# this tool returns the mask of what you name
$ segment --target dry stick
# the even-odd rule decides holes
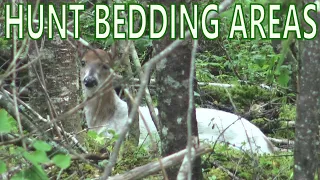
[[[189,82],[189,101],[187,119],[187,129],[188,139],[187,144],[188,154],[187,154],[189,166],[188,164],[188,180],[191,180],[192,174],[192,160],[191,156],[192,140],[192,113],[194,106],[194,96],[193,83],[195,68],[195,58],[196,52],[198,45],[198,40],[194,40],[193,43],[193,47],[191,55],[190,67]]]
[[[20,116],[17,100],[17,89],[16,84],[17,72],[13,73],[13,101],[15,109],[15,114],[18,125],[20,136],[23,136],[23,131]],[[10,67],[12,64],[13,71],[15,71],[17,63],[18,56],[17,55],[17,30],[15,25],[13,28],[13,39],[12,37],[13,45],[12,49],[13,47],[12,55],[13,59],[11,65],[10,63]],[[17,15],[16,14],[16,10],[15,5],[12,6],[13,16]],[[22,145],[26,150],[26,145],[24,139],[22,139]],[[15,4],[15,0],[12,0],[12,4]]]
[[[32,135],[30,134],[32,133],[25,135],[17,137],[13,137],[13,135],[11,134],[5,134],[1,136],[1,139],[0,146],[10,145],[9,144],[15,145],[22,141],[22,139],[26,138]]]
[[[173,51],[173,49],[179,46],[183,41],[179,39],[175,41],[171,44],[168,47],[153,58],[145,65],[145,75],[141,80],[140,85],[141,85],[137,94],[134,105],[132,108],[127,121],[124,127],[121,131],[118,139],[111,154],[110,159],[101,178],[102,179],[106,179],[110,176],[112,169],[114,166],[116,162],[121,145],[129,129],[130,124],[132,123],[132,119],[133,119],[138,108],[137,104],[140,104],[141,99],[143,95],[145,88],[147,85],[148,78],[150,74],[150,72],[154,64],[166,56]],[[186,34],[190,36],[190,32]]]
[[[16,69],[16,71],[13,71],[8,69],[7,72],[0,76],[0,84],[2,84],[2,80],[6,78],[12,74],[16,72],[20,71],[27,68],[32,64],[39,60],[40,58],[40,56],[38,56],[38,57],[26,64]],[[88,42],[81,38],[80,38],[76,41],[78,41],[85,46],[92,50],[94,50],[94,49]],[[23,43],[23,45],[18,52],[16,56],[17,58],[22,53],[23,47],[25,47],[27,43]],[[73,33],[68,30],[67,29],[67,34],[72,37],[74,37],[74,33]],[[36,21],[34,18],[33,22],[37,24],[39,23],[37,19]],[[41,44],[42,44],[41,47],[43,47],[44,41],[42,41]],[[24,42],[28,39],[30,37],[27,37]],[[98,57],[100,56],[98,55],[97,55]]]
[[[11,115],[15,117],[14,108],[14,106],[9,104],[13,104],[12,100],[7,96],[3,95],[0,92],[0,99],[1,107],[4,107]],[[24,113],[20,114],[22,115],[21,117],[23,121],[24,122],[30,124],[30,128],[33,130],[28,134],[33,134],[41,132],[43,134],[41,129],[37,129],[37,127],[30,121],[28,120],[34,120],[30,116]],[[80,158],[81,160],[98,168],[99,167],[95,165],[85,159],[84,159],[76,152],[73,149],[56,144],[56,147],[62,148],[62,147],[68,150],[68,152]],[[49,125],[53,123],[51,122],[46,123]],[[49,139],[49,138],[45,136],[45,139]],[[74,137],[73,141],[75,139]],[[84,152],[86,152],[85,149]],[[68,134],[65,135],[67,135],[69,136]],[[79,146],[77,143],[76,144]],[[42,119],[44,119],[43,117]],[[71,137],[71,134],[70,136]]]
[[[29,37],[30,39],[29,35],[28,37],[24,39],[22,45],[19,50],[15,55],[14,53],[14,58],[17,59],[18,59],[23,52],[25,48],[29,48],[29,42],[30,44]],[[32,20],[34,20],[36,16],[37,10],[40,0],[37,0],[36,3],[36,7],[33,12]],[[11,70],[15,65],[16,67],[16,62],[12,62],[9,66],[7,71]],[[15,1],[12,1],[12,4],[14,4],[12,7],[13,7],[13,11],[14,15],[14,17],[16,12],[15,8]],[[13,30],[14,36],[16,36],[16,29],[14,28]],[[16,68],[17,67],[13,68],[16,69]],[[17,37],[13,37],[15,38]]]
[[[139,109],[138,108],[139,114],[140,115],[141,115],[142,120],[150,137],[150,139],[153,145],[154,145],[156,144],[153,136],[147,123],[143,115]],[[132,102],[134,101],[134,100],[128,89],[125,89],[124,91],[125,95],[129,97]]]
[[[17,53],[16,50],[17,50],[16,43],[17,39],[16,38],[16,28],[14,25],[13,30],[13,42],[14,40],[13,47],[14,51],[13,52],[13,57],[14,57],[12,62],[9,66],[5,73],[4,74],[4,78],[3,76],[0,80],[0,84],[2,84],[2,81],[13,73],[13,76],[15,77],[17,72],[16,62],[18,58],[22,54],[25,49],[26,52],[25,48],[28,49],[30,41],[29,40],[29,36],[23,40],[23,41],[22,45]],[[41,0],[37,0],[36,3],[36,8],[34,9],[32,18],[34,21],[37,12],[37,8],[40,1]],[[15,5],[13,5],[13,10],[14,16],[16,12]],[[13,0],[12,3],[13,4],[15,4],[15,0]],[[15,85],[13,90],[15,91]],[[15,81],[15,78],[12,78],[14,79]]]
[[[156,127],[157,131],[161,130],[160,129],[160,125],[159,120],[155,112],[155,109],[152,103],[152,100],[149,89],[147,86],[145,89],[145,96],[148,108],[152,119]],[[140,74],[139,78],[142,79],[144,75],[142,69],[137,52],[133,43],[132,44],[130,47],[131,55],[133,59],[134,64],[137,71],[138,72],[140,72]]]
[[[26,85],[21,88],[20,89],[18,95],[19,97],[26,89],[27,91],[27,88],[33,84],[34,82],[35,84],[36,79],[32,79],[34,80],[29,81]]]
[[[113,177],[110,177],[109,180],[122,180],[137,179],[141,179],[147,176],[155,173],[161,170],[160,163],[158,162],[152,162],[147,164],[133,169],[123,174],[117,175]],[[177,164],[181,162],[187,153],[187,149],[185,149],[178,152],[168,156],[161,159],[162,162],[164,167],[167,168]],[[209,152],[213,150],[211,149],[206,146],[200,146],[199,148],[195,149],[196,153],[195,152],[195,156],[199,156]]]
[[[253,150],[251,142],[249,136],[245,127],[242,120],[241,119],[240,115],[238,118],[240,121],[245,131],[246,136],[250,147],[251,153],[252,154],[253,154]],[[226,87],[225,90],[233,107],[236,113],[237,115],[238,113],[238,111],[234,103],[230,93]]]
[[[221,44],[222,43],[218,41],[219,46],[222,48],[225,53],[226,56],[228,61],[230,62],[228,63],[232,64],[233,61],[225,47]],[[234,66],[232,66],[232,70],[236,77],[240,80],[242,80],[242,79],[238,72]]]
[[[188,157],[188,153],[184,156],[184,158],[181,164],[179,171],[177,175],[177,180],[184,180],[188,179],[189,174],[191,174],[189,170],[189,165],[190,167],[189,163],[190,161]],[[191,152],[191,156],[192,158],[191,160],[192,162],[195,156],[195,149],[192,145]],[[189,153],[189,150],[187,150],[188,151]]]
[[[234,174],[237,174],[238,170],[241,166],[241,164],[244,159],[245,155],[242,155],[241,157],[237,162],[235,169]]]
[[[148,125],[147,124],[147,123],[143,115],[139,109],[139,113],[142,119],[148,133],[150,137],[151,142],[153,146],[152,149],[157,149],[157,146],[155,142],[152,134]],[[162,160],[159,158],[158,157],[158,161],[160,165],[163,175],[165,180],[168,180],[167,174],[164,167],[163,166]],[[127,89],[124,90],[126,91],[124,91],[129,98],[130,98],[132,102],[134,101],[133,97],[132,97]]]
[[[22,99],[17,98],[17,101],[25,107],[26,109],[32,113],[32,115],[36,116],[35,117],[43,122],[47,123],[48,121],[48,120],[44,118],[33,109],[27,104],[21,100]],[[13,95],[9,92],[3,89],[1,89],[2,92],[7,94],[8,95],[13,98],[14,95]]]
[[[145,90],[145,94],[147,106],[148,106],[151,117],[154,123],[157,130],[158,132],[159,130],[159,120],[157,116],[156,115],[152,102],[152,100],[148,87],[146,87]],[[130,48],[130,53],[133,59],[133,62],[135,66],[137,72],[139,72],[139,78],[141,79],[143,76],[143,72],[141,67],[142,67],[136,50],[134,44],[135,43],[131,43]],[[124,18],[126,22],[128,22],[127,19],[127,13],[126,15],[123,11],[122,14],[125,18]],[[123,26],[124,31],[127,32],[127,27],[125,26],[127,25]],[[116,0],[117,3],[121,3],[123,1],[121,0]],[[128,43],[133,42],[130,40],[128,40]],[[132,72],[131,73],[132,75]]]
[[[46,98],[47,105],[50,111],[51,118],[55,117],[57,116],[57,112],[56,112],[53,104],[47,90],[45,81],[44,74],[42,66],[42,59],[40,58],[38,62],[39,63],[40,75],[38,73],[35,66],[31,65],[41,86],[41,87],[45,94]],[[36,41],[34,41],[36,52],[39,57],[40,53],[40,52]],[[42,50],[42,47],[41,48]]]
[[[4,79],[8,77],[12,74],[16,72],[18,72],[27,68],[32,64],[39,60],[40,58],[40,56],[36,57],[38,58],[33,58],[35,59],[31,61],[26,64],[25,64],[18,68],[14,71],[13,70],[9,71],[7,70],[6,74],[5,72],[4,75],[1,76],[0,82]],[[43,40],[42,43],[43,45]],[[41,46],[43,46],[42,44]]]
[[[231,177],[232,177],[233,180],[242,180],[234,174],[236,174],[237,173],[233,173],[229,171],[229,170],[215,162],[213,162],[213,165],[217,167],[218,168],[219,168],[226,173]]]
[[[146,86],[145,90],[145,94],[147,105],[148,106],[151,117],[156,127],[157,131],[159,131],[159,121],[158,117],[157,117],[152,103],[152,99],[148,88]],[[142,70],[140,61],[136,50],[134,44],[131,40],[128,40],[128,43],[131,43],[130,47],[129,45],[131,57],[133,58],[133,62],[135,66],[137,72],[139,72],[139,78],[141,79],[143,76],[143,72]],[[127,22],[127,13],[126,15],[123,11],[122,15],[125,17],[125,21]],[[127,29],[125,25],[123,28],[126,33],[127,31]],[[118,3],[119,3],[123,2],[120,0],[115,1]],[[132,71],[131,69],[130,71]],[[131,73],[132,75],[132,72]]]
[[[8,94],[0,92],[0,107],[6,110],[12,117],[16,119],[15,109],[14,105],[13,100]],[[34,133],[37,133],[42,131],[32,122],[33,118],[32,118],[26,113],[22,111],[21,110],[21,114],[20,111],[19,111],[21,119],[21,122],[23,126],[24,126],[26,130],[31,131]]]
[[[149,89],[147,86],[145,89],[145,96],[147,104],[153,123],[154,123],[157,130],[158,132],[160,129],[160,123],[158,118],[155,112],[155,109],[152,103],[152,100]],[[131,55],[133,59],[134,64],[137,72],[140,72],[139,77],[141,79],[142,79],[144,75],[142,70],[141,65],[137,52],[135,48],[134,43],[132,43],[130,47]],[[167,174],[165,169],[162,166],[162,164],[161,159],[158,158],[163,174],[165,180],[168,180]],[[149,134],[152,134],[149,132],[149,128],[146,123],[141,113],[139,112],[140,113],[145,125],[147,129]],[[153,140],[151,135],[150,137],[151,141],[154,147],[157,147],[155,142]]]
[[[21,55],[25,49],[29,47],[29,42],[30,44],[29,37],[27,37],[23,40],[22,45],[18,51],[17,50],[14,56],[14,60],[15,59],[17,60]],[[14,70],[14,66],[15,68],[16,69],[18,68],[16,67],[15,67],[16,65],[13,60],[9,65],[7,69],[5,74],[9,71],[11,71],[13,74]],[[13,37],[12,41],[14,39],[14,35]],[[12,27],[15,29],[14,27],[16,26]],[[17,39],[16,40],[17,42]]]
[[[130,77],[134,76],[133,75],[133,73],[131,65],[129,55],[131,54],[127,53],[125,53],[123,54],[123,58],[120,62],[125,65],[127,69],[126,71],[126,75],[128,75]],[[121,27],[122,31],[124,31],[127,35],[128,33],[128,21],[127,14],[123,11],[121,11],[120,14],[124,20],[124,24]],[[119,42],[119,44],[120,46],[125,44],[129,45],[130,48],[132,46],[129,44],[133,44],[133,42],[131,41],[126,37],[124,40]],[[115,3],[123,3],[123,0],[115,0]]]
[[[56,143],[55,143],[53,144],[52,144],[55,148],[59,150],[59,148],[61,152],[66,151],[67,151],[73,154],[71,156],[72,160],[81,160],[86,163],[90,164],[98,169],[99,169],[99,165],[98,167],[97,165],[92,163],[89,161],[87,160],[102,160],[108,158],[108,155],[106,154],[99,155],[91,154],[85,153],[87,154],[79,154],[75,152],[71,149],[60,145]],[[9,141],[1,142],[0,141],[0,145],[16,144],[17,143],[23,139],[25,139],[27,144],[29,145],[33,143],[34,141],[35,140],[28,137],[32,135],[32,133],[28,133],[30,134],[17,138],[14,136],[16,135],[8,134],[4,137]]]
[[[17,98],[18,102],[22,105],[34,116],[41,121],[45,123],[46,123],[50,122],[48,120],[44,118],[33,109],[27,104],[21,100],[22,99]],[[82,151],[86,153],[88,153],[87,152],[84,147],[82,147],[78,141],[75,137],[75,136],[69,133],[64,131],[59,127],[57,127],[60,132],[64,135],[71,139],[76,146]],[[13,95],[9,92],[3,89],[1,89],[2,92],[10,96],[11,97],[13,97]],[[33,132],[29,133],[32,134],[32,133]]]
[[[31,67],[32,67],[35,74],[39,82],[41,88],[45,95],[47,104],[49,109],[50,109],[50,113],[52,118],[57,117],[52,113],[56,111],[52,110],[54,109],[52,102],[48,93],[36,69],[32,63]],[[62,138],[62,136],[59,130],[58,129],[58,125],[55,123],[53,123],[54,128],[57,133],[58,136],[61,140]]]
[[[277,144],[284,145],[289,145],[293,146],[294,145],[294,141],[287,139],[281,139],[273,138],[269,137],[268,139],[272,142]]]
[[[165,57],[181,44],[185,41],[183,40],[178,39],[173,42],[170,45],[157,55],[155,56],[148,62],[144,65],[144,71],[145,75],[141,80],[140,87],[136,97],[136,101],[135,104],[131,110],[128,121],[125,125],[125,126],[120,133],[118,140],[117,140],[112,153],[111,154],[110,159],[101,178],[106,179],[110,176],[112,169],[114,166],[116,162],[121,145],[127,133],[129,128],[128,127],[131,123],[134,117],[137,110],[138,109],[137,104],[140,104],[141,99],[143,95],[145,89],[147,85],[148,79],[150,75],[150,72],[153,67],[157,62]],[[219,11],[220,13],[226,10],[233,2],[233,0],[224,0],[219,6]],[[219,14],[215,12],[211,12],[207,17],[206,22],[209,22],[211,18],[215,17]],[[190,31],[186,31],[185,39],[188,39],[190,36]]]

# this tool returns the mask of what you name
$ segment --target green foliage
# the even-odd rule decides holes
[[[273,136],[279,138],[284,138],[292,140],[294,140],[294,130],[292,127],[288,126],[288,121],[295,121],[296,117],[296,107],[295,105],[285,104],[280,108],[279,118],[280,122],[278,127],[279,128],[275,129],[275,132]]]
[[[53,147],[49,144],[43,141],[35,141],[33,145],[35,149],[39,150],[40,151],[46,152],[51,150],[52,148]]]
[[[236,86],[233,88],[229,88],[228,90],[232,99],[232,100],[239,111],[247,111],[250,106],[255,102],[255,103],[264,102],[271,100],[274,95],[272,91],[269,91],[256,86],[246,85],[242,85],[244,86]],[[215,100],[217,104],[221,104],[232,107],[231,106],[230,98],[223,87],[211,86],[207,85],[209,86],[205,86],[201,89],[204,91],[205,97],[210,97],[210,99],[214,99]]]
[[[225,172],[219,168],[211,168],[209,172],[204,174],[204,178],[210,180],[228,179],[229,179],[229,175]]]
[[[14,130],[14,127],[12,125],[13,123],[12,122],[14,121],[12,117],[8,115],[8,114],[5,110],[1,109],[0,109],[0,133],[8,133]]]
[[[1,174],[7,171],[7,168],[5,162],[4,163],[1,159],[0,161],[0,174]]]
[[[258,179],[289,179],[293,171],[292,165],[293,161],[293,156],[289,153],[281,153],[275,156],[273,155],[268,155],[258,156],[246,154],[240,151],[236,150],[232,148],[226,148],[226,145],[217,144],[214,152],[210,155],[205,155],[202,157],[204,166],[204,176],[206,180],[211,178],[216,179],[229,179],[229,177],[226,173],[226,171],[216,166],[218,165],[221,167],[228,169],[231,173],[235,173],[237,177],[244,179]],[[212,166],[212,162],[214,162],[215,166]]]
[[[152,46],[152,40],[147,37],[149,36],[144,36],[134,41],[135,45],[136,48],[138,52],[142,52],[145,51],[146,47],[151,46]]]
[[[114,174],[121,173],[123,173],[135,167],[141,166],[150,162],[154,160],[154,155],[149,154],[149,152],[142,148],[136,147],[129,142],[127,142],[129,141],[125,142],[121,151],[121,156],[117,163],[115,167]]]
[[[30,153],[26,151],[23,154],[24,158],[25,158],[32,163],[32,164],[37,165],[40,163],[44,163],[49,162],[49,159],[44,151],[41,151],[38,150],[34,151]]]
[[[9,117],[7,112],[5,110],[1,109],[0,110],[0,133],[9,133],[12,129],[12,127],[9,121]]]
[[[296,62],[289,62],[289,65],[284,64],[284,60],[290,49],[290,46],[294,40],[294,37],[291,33],[287,40],[282,41],[281,45],[282,49],[280,54],[275,54],[270,40],[261,40],[258,34],[256,39],[252,40],[243,39],[241,33],[237,32],[235,34],[235,38],[231,40],[228,37],[233,16],[234,7],[236,3],[241,4],[243,9],[245,24],[248,36],[250,33],[250,3],[254,3],[265,4],[270,1],[265,1],[237,0],[228,10],[220,14],[220,32],[218,42],[218,46],[208,50],[205,57],[198,57],[197,62],[202,68],[205,61],[210,67],[210,63],[217,63],[214,69],[210,69],[209,73],[205,70],[201,69],[197,76],[198,80],[207,82],[208,81],[212,81],[213,78],[203,78],[203,74],[206,77],[210,77],[210,74],[216,77],[215,81],[222,82],[239,80],[243,80],[258,84],[263,83],[270,84],[274,84],[281,87],[287,87],[292,71],[296,69],[295,67],[290,67]],[[262,25],[266,33],[268,33],[268,18],[267,15],[262,23]],[[286,14],[286,7],[277,14],[280,18]],[[274,0],[278,3],[287,4],[288,2]],[[212,72],[219,72],[219,74],[210,73]],[[278,29],[282,28],[280,24],[280,27],[275,27]],[[210,2],[205,2],[204,5]]]
[[[47,175],[40,165],[33,165],[31,167],[21,171],[14,175],[11,179],[12,180],[22,180],[20,179],[27,180],[45,180],[49,179]]]
[[[279,118],[281,119],[294,121],[296,118],[296,106],[294,105],[288,104],[284,104],[280,109]]]
[[[52,159],[52,160],[55,164],[56,165],[61,168],[64,169],[68,168],[70,165],[71,161],[71,157],[68,155],[60,154],[55,155]]]
[[[90,131],[92,130],[88,131],[85,141],[86,146],[90,149],[91,152],[98,152],[102,149],[104,149],[109,152],[111,152],[113,148],[113,146],[112,146],[116,141],[118,139],[118,135],[116,135],[114,131],[110,130],[108,132],[113,135],[112,139],[105,137],[103,133],[98,134],[96,131]]]
[[[2,37],[0,37],[0,50],[6,51],[7,49],[7,51],[10,50],[11,45],[9,44],[8,40]]]
[[[42,164],[52,163],[59,167],[64,169],[70,166],[71,162],[71,158],[70,155],[64,155],[60,154],[56,155],[50,160],[50,153],[48,152],[52,150],[52,146],[48,143],[44,141],[38,140],[34,140],[30,145],[35,149],[31,151],[18,146],[12,145],[8,145],[0,147],[0,154],[6,154],[6,156],[1,157],[0,164],[0,174],[7,172],[9,169],[18,165],[22,165],[24,168],[17,173],[13,175],[12,179],[21,180],[19,179],[42,180],[49,179],[46,172],[43,168]],[[17,125],[14,119],[4,110],[0,108],[0,133],[12,133],[17,132]]]

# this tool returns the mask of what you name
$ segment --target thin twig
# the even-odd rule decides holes
[[[189,80],[189,96],[187,120],[187,129],[188,139],[187,144],[188,154],[187,154],[189,166],[188,164],[188,180],[191,180],[192,174],[192,162],[191,157],[192,139],[192,113],[194,109],[194,87],[193,83],[195,68],[195,58],[196,52],[198,45],[198,40],[194,40],[193,43],[193,47],[191,55],[190,65]]]
[[[152,100],[149,89],[150,88],[146,87],[145,92],[145,96],[147,105],[149,109],[150,114],[153,121],[158,132],[160,129],[159,120],[157,115],[156,115],[154,107],[152,103]],[[136,71],[139,72],[140,75],[139,76],[140,79],[143,78],[144,74],[142,70],[141,64],[136,50],[133,42],[132,45],[130,47],[131,54],[135,67]]]
[[[18,42],[17,35],[17,30],[15,25],[13,28],[13,36],[12,40],[13,44],[12,49],[13,47],[12,54],[12,62],[9,67],[12,66],[13,70],[16,73],[13,73],[13,78],[12,82],[13,86],[13,101],[15,109],[15,114],[18,126],[19,131],[21,138],[23,135],[23,130],[20,117],[19,109],[17,101],[17,91],[16,82],[17,74],[15,71],[16,69],[18,56],[17,51],[17,40]],[[13,7],[12,5],[13,16],[17,15],[16,14],[16,11],[15,0],[12,0]],[[26,145],[24,139],[22,139],[22,144],[25,149],[26,149]]]

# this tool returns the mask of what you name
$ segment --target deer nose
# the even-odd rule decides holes
[[[85,77],[83,81],[85,86],[89,88],[91,88],[95,86],[97,86],[98,83],[97,82],[96,78],[95,78],[91,76],[86,76],[88,77]]]

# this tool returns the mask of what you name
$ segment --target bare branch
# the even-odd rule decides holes
[[[160,171],[161,167],[159,162],[151,162],[151,163],[135,168],[124,174],[113,176],[115,177],[110,177],[109,180],[115,180],[134,179],[140,179]],[[163,167],[167,168],[177,164],[181,162],[186,155],[187,153],[187,148],[176,153],[166,157],[162,158],[161,160]],[[206,146],[201,146],[197,149],[195,149],[195,156],[199,156],[209,152],[212,150]]]
[[[187,143],[188,155],[187,153],[188,161],[188,172],[187,179],[190,180],[191,180],[192,174],[192,162],[193,162],[191,157],[192,155],[192,113],[194,109],[194,86],[193,81],[194,83],[195,64],[195,58],[198,45],[198,40],[194,40],[193,43],[193,47],[191,55],[190,67],[189,82],[189,101],[187,119],[187,129],[188,139]]]

